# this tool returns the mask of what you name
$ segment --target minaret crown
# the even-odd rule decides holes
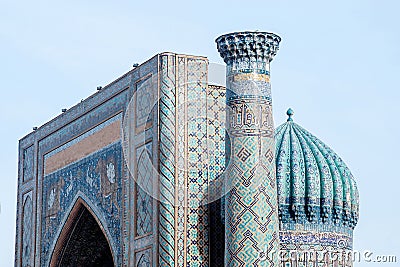
[[[257,66],[253,63],[260,63],[269,64],[278,51],[281,38],[274,33],[254,31],[256,32],[244,31],[246,32],[236,32],[223,35],[216,39],[217,47],[220,54],[227,66],[246,63],[250,66],[248,67]]]

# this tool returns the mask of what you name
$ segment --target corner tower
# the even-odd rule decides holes
[[[236,32],[220,36],[216,41],[218,50],[227,65],[226,80],[227,91],[226,95],[227,113],[227,154],[230,158],[228,159],[225,184],[227,193],[225,201],[225,229],[226,233],[225,258],[225,266],[278,266],[278,258],[277,254],[279,250],[278,235],[279,228],[278,219],[274,153],[275,149],[270,80],[270,63],[278,51],[281,38],[273,33],[263,32]]]

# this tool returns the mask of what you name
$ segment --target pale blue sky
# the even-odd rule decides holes
[[[398,117],[400,113],[398,80],[400,69],[400,20],[399,16],[400,4],[396,1],[248,1],[78,1],[28,1],[0,0],[0,87],[1,93],[0,116],[2,152],[0,156],[2,171],[0,193],[1,212],[0,217],[0,266],[13,266],[14,253],[15,217],[17,182],[17,141],[32,130],[32,126],[39,126],[59,114],[62,108],[68,108],[95,92],[96,86],[107,84],[131,68],[132,63],[144,61],[157,53],[165,51],[208,56],[210,62],[223,63],[217,52],[214,40],[220,34],[233,31],[252,30],[272,31],[282,37],[281,49],[272,64],[272,86],[276,126],[284,122],[286,109],[291,106],[295,112],[294,120],[334,149],[349,166],[358,183],[361,201],[360,220],[355,232],[355,250],[369,250],[378,255],[395,255],[400,263],[400,243],[398,201],[400,185],[400,177],[395,168],[399,166],[400,132]],[[354,266],[381,266],[377,264],[361,262]],[[395,266],[399,263],[387,263],[383,266]]]

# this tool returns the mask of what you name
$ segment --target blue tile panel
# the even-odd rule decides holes
[[[207,199],[208,181],[207,125],[206,121],[207,107],[207,61],[203,58],[169,54],[161,56],[159,116],[160,124],[160,210],[159,233],[159,266],[208,266],[208,214]]]
[[[227,166],[226,181],[225,186],[230,189],[225,200],[225,217],[226,235],[225,266],[278,266],[278,259],[275,255],[279,252],[278,235],[279,226],[278,220],[274,154],[275,146],[273,132],[271,93],[269,78],[269,64],[278,49],[280,38],[274,34],[253,32],[227,34],[216,39],[219,52],[227,64],[227,123],[226,127],[229,134],[230,147],[226,153],[230,153],[230,160]]]
[[[121,143],[117,142],[108,146],[101,150],[81,160],[45,177],[44,176],[42,199],[43,199],[41,239],[42,239],[41,256],[42,261],[40,266],[46,266],[46,263],[50,258],[59,234],[67,219],[70,211],[73,206],[77,196],[81,196],[90,206],[106,231],[114,255],[121,255],[121,208],[121,200],[122,150]],[[120,265],[121,257],[116,257],[116,264]]]
[[[105,121],[86,132],[82,134],[68,142],[58,147],[50,152],[45,154],[44,159],[45,160],[65,149],[81,141],[87,137],[91,136],[92,134],[117,121],[122,120],[122,113],[120,113]]]
[[[208,210],[207,203],[209,179],[208,168],[208,163],[209,153],[207,145],[207,61],[193,58],[188,58],[186,67],[187,69],[186,80],[187,86],[187,128],[187,150],[188,165],[187,172],[187,225],[186,236],[187,266],[200,267],[205,267],[209,265],[208,216]]]
[[[77,198],[81,197],[87,202],[104,229],[116,260],[116,265],[193,267],[220,266],[278,266],[279,258],[276,254],[311,251],[319,255],[315,267],[330,262],[322,253],[329,250],[340,258],[340,266],[350,266],[344,257],[352,248],[352,234],[359,215],[359,197],[356,183],[350,171],[342,160],[334,151],[293,121],[291,111],[289,120],[274,131],[272,117],[272,105],[269,66],[279,47],[280,38],[274,34],[259,32],[242,32],[222,36],[217,40],[218,48],[227,65],[227,88],[207,85],[207,62],[205,58],[167,53],[159,55],[110,86],[39,129],[35,134],[27,136],[21,144],[23,194],[19,199],[23,200],[19,207],[22,224],[21,235],[17,242],[23,242],[22,251],[17,253],[17,260],[32,266],[35,222],[34,211],[37,202],[39,217],[37,244],[40,266],[47,266],[60,233]],[[39,158],[44,160],[81,140],[122,117],[126,105],[136,91],[134,133],[145,137],[145,143],[138,147],[134,145],[135,174],[130,177],[122,155],[122,144],[117,142],[37,180],[39,199],[32,198],[36,193],[23,197],[34,187],[35,163],[35,140]],[[288,260],[280,258],[281,264],[288,266],[306,266],[300,259]],[[159,185],[154,184],[149,174],[154,166],[159,169]],[[154,187],[159,187],[159,204],[148,193]],[[42,161],[38,162],[37,173],[45,173]],[[159,98],[154,110],[152,104],[157,93]]]
[[[224,214],[224,205],[223,197],[225,193],[223,190],[223,183],[225,167],[225,137],[226,133],[225,129],[226,113],[225,105],[226,101],[226,91],[225,87],[219,86],[208,85],[207,111],[208,127],[207,131],[209,155],[209,163],[208,170],[210,185],[210,202],[209,207],[210,219],[209,217],[210,225],[209,236],[210,266],[224,266],[225,235]]]

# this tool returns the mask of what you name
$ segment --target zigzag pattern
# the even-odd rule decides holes
[[[175,57],[161,56],[161,88],[159,106],[160,134],[160,181],[159,234],[159,266],[175,266],[175,240],[174,236],[175,230],[175,210],[174,206],[175,188],[175,120],[176,110],[175,87]]]
[[[276,193],[274,159],[274,139],[268,134],[252,135],[244,133],[231,137],[233,156],[231,165],[229,165],[228,174],[229,179],[232,184],[232,189],[228,194],[226,212],[227,241],[226,250],[226,266],[277,266],[278,262],[274,255],[278,250],[278,242],[277,238],[278,226]],[[269,103],[260,103],[260,105],[269,105]],[[263,109],[269,110],[268,106]]]

